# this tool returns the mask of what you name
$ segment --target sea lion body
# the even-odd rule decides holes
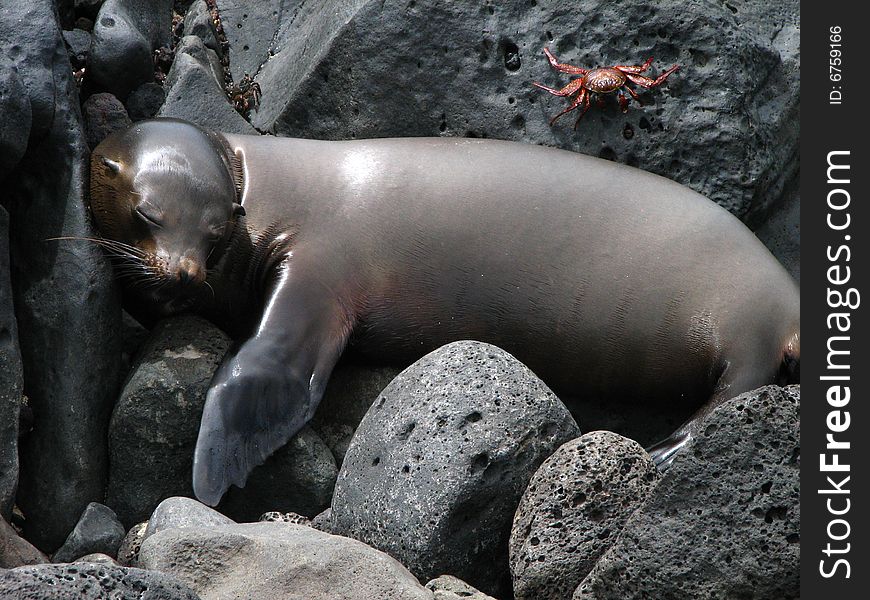
[[[231,482],[242,486],[249,471],[294,434],[312,416],[333,366],[349,340],[360,351],[383,360],[411,361],[447,342],[474,338],[500,346],[519,358],[559,392],[607,400],[640,399],[655,403],[693,400],[712,404],[780,378],[785,367],[793,375],[799,360],[799,292],[793,280],[750,231],[731,214],[700,195],[667,179],[616,163],[545,147],[489,140],[446,138],[381,139],[337,142],[225,134],[220,143],[231,159],[215,156],[215,164],[235,163],[239,202],[244,210],[207,260],[207,285],[197,287],[195,308],[245,339],[216,374],[203,418],[194,471],[194,486],[199,498],[214,505]],[[142,123],[148,140],[174,137],[177,128],[193,127],[174,120]],[[691,423],[667,447],[666,455],[691,433]]]

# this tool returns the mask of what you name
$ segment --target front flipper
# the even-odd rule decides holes
[[[340,310],[341,302],[323,293],[323,288],[304,281],[291,287],[289,276],[279,280],[266,304],[267,308],[256,334],[241,345],[237,353],[226,358],[216,374],[208,391],[194,456],[193,487],[197,499],[211,506],[216,506],[230,485],[243,487],[251,471],[292,438],[312,417],[321,399],[331,372],[345,344],[350,327],[348,317]]]

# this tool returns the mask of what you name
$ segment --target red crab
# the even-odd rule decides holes
[[[558,90],[533,81],[533,85],[556,96],[567,97],[578,94],[569,106],[550,120],[550,126],[561,116],[584,105],[573,128],[578,126],[581,119],[590,106],[590,98],[592,94],[608,94],[618,91],[618,100],[623,112],[628,110],[628,100],[623,92],[623,87],[639,103],[640,99],[635,91],[627,85],[627,80],[646,88],[656,87],[664,82],[668,76],[678,69],[680,65],[674,65],[655,79],[638,74],[648,70],[653,60],[652,56],[640,66],[617,65],[610,67],[602,67],[589,70],[567,64],[560,63],[548,48],[543,48],[551,66],[558,71],[582,76]]]

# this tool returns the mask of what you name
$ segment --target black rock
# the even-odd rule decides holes
[[[14,62],[30,101],[33,121],[27,151],[16,170],[6,176],[5,202],[10,215],[12,282],[19,331],[28,332],[19,341],[26,377],[25,386],[35,419],[33,430],[20,441],[21,472],[17,502],[26,516],[25,536],[42,550],[54,550],[62,543],[89,502],[103,499],[107,469],[106,425],[118,385],[118,326],[120,313],[110,266],[101,249],[85,241],[51,240],[60,236],[92,237],[85,201],[88,154],[71,67],[52,1],[38,1],[6,4],[0,14],[0,49],[7,54],[14,48]]]
[[[63,37],[69,51],[70,60],[74,69],[82,68],[87,64],[92,46],[93,36],[87,31],[80,29],[63,31]]]
[[[27,90],[14,65],[3,53],[2,37],[0,40],[0,181],[2,181],[9,171],[18,164],[26,149],[31,127],[32,118],[30,101]]]
[[[769,386],[741,395],[722,405],[705,419],[703,434],[681,451],[645,503],[628,521],[615,544],[605,554],[575,592],[574,600],[669,598],[716,598],[793,599],[799,597],[800,521],[799,487],[800,455],[799,386],[784,388]]]
[[[148,82],[141,85],[132,92],[127,98],[126,107],[129,115],[133,122],[152,118],[158,113],[166,98],[166,92],[162,86],[154,82]]]
[[[205,1],[203,0],[197,0],[191,4],[185,16],[183,32],[185,36],[190,35],[197,36],[203,41],[204,45],[212,50],[220,57],[222,54],[222,48],[218,41],[217,34],[211,14]],[[254,3],[250,5],[251,10],[256,10],[260,3]],[[221,8],[221,14],[226,10],[222,5]]]
[[[192,460],[206,393],[213,374],[232,342],[226,335],[207,321],[198,317],[186,316],[163,321],[153,329],[133,368],[112,416],[109,434],[111,466],[106,503],[113,507],[126,527],[146,519],[163,499],[175,496],[192,497]],[[291,511],[313,516],[329,505],[338,468],[329,449],[313,430],[305,428],[252,473],[244,489],[231,488],[218,509],[235,519],[252,521],[268,510]]]
[[[116,556],[121,543],[125,535],[125,530],[112,509],[98,503],[90,503],[63,545],[53,556],[53,561],[58,563],[71,562],[88,554],[99,553],[112,557]]]
[[[191,478],[193,453],[206,391],[215,369],[230,346],[230,339],[206,320],[196,317],[180,317],[160,322],[154,329],[141,351],[113,412],[109,432],[111,464],[106,499],[126,527],[147,519],[162,500],[174,496],[193,496]]]
[[[23,384],[23,375],[11,286],[9,256],[9,218],[5,210],[0,205],[0,520],[10,517],[18,481],[19,460],[18,453],[19,415],[21,404]]]
[[[285,10],[268,12],[276,2],[262,2],[254,12],[242,1],[220,3],[229,38],[231,68],[257,74],[263,99],[251,122],[258,130],[282,135],[328,139],[404,136],[467,136],[519,140],[561,147],[630,164],[674,179],[717,201],[745,220],[756,222],[780,196],[784,186],[798,170],[799,46],[798,3],[792,0],[728,5],[701,0],[536,2],[444,3],[436,0],[398,1],[366,0],[290,3]],[[532,87],[534,81],[561,88],[571,79],[552,70],[541,50],[546,46],[562,61],[588,68],[618,64],[639,64],[652,55],[656,59],[647,74],[655,76],[675,63],[681,67],[663,86],[639,92],[646,106],[633,103],[626,114],[621,113],[612,95],[603,109],[593,105],[575,132],[571,114],[549,127],[548,120],[567,106],[567,101]]]
[[[216,54],[205,46],[200,38],[195,36],[185,36],[178,45],[175,59],[165,81],[166,99],[159,112],[159,116],[185,119],[210,129],[231,133],[248,134],[257,134],[256,130],[234,109],[226,95],[223,84],[223,69]]]
[[[133,124],[123,104],[113,95],[109,93],[96,93],[87,98],[82,107],[87,142],[92,151],[105,137],[114,132],[124,129]]]
[[[641,506],[660,477],[649,455],[635,442],[608,431],[594,431],[586,434],[563,445],[542,464],[530,481],[515,515],[510,541],[510,556],[515,600],[562,600],[569,597],[601,556],[613,543],[630,515]]]
[[[101,564],[56,564],[21,567],[0,572],[0,597],[21,600],[102,600],[109,598],[116,600],[199,600],[199,596],[186,585],[169,575],[160,573]]]
[[[485,592],[499,596],[509,591],[508,539],[515,511],[523,491],[537,468],[561,444],[579,435],[578,427],[563,403],[527,368],[500,348],[478,342],[453,342],[429,354],[404,371],[387,386],[365,416],[349,447],[337,482],[332,505],[332,532],[361,540],[396,557],[423,581],[445,573],[457,576]]]
[[[93,33],[94,39],[89,72],[89,82],[99,90],[110,92],[124,101],[129,93],[143,83],[153,79],[154,71],[153,50],[170,44],[173,0],[106,0],[97,15]]]

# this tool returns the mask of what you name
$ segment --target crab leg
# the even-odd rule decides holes
[[[629,102],[624,93],[621,90],[618,94],[618,98],[619,104],[623,113],[626,113],[628,110]]]
[[[544,52],[547,57],[550,64],[553,68],[561,72],[572,74],[584,75],[587,71],[586,69],[563,63],[559,63],[555,56],[545,46]]]
[[[552,126],[557,119],[567,113],[576,109],[580,104],[585,102],[585,107],[583,110],[584,114],[589,105],[589,96],[586,89],[581,89],[580,93],[574,101],[565,109],[552,118],[549,123]]]
[[[576,79],[571,82],[561,89],[557,90],[533,81],[532,85],[548,92],[556,96],[560,96],[561,97],[573,95],[576,91],[582,87],[582,79]]]
[[[587,111],[590,107],[590,98],[591,94],[586,92],[585,88],[580,96],[585,96],[584,106],[574,124],[573,129],[576,130],[579,125],[581,120]],[[578,97],[578,101],[581,99]]]
[[[627,74],[630,73],[635,74],[640,73],[647,70],[650,66],[653,60],[653,57],[649,57],[643,64],[639,66],[631,66],[619,65],[612,67]]]
[[[625,73],[627,78],[634,83],[646,88],[649,88],[657,86],[664,82],[667,77],[679,68],[679,65],[674,65],[654,80],[648,77],[629,73]]]

